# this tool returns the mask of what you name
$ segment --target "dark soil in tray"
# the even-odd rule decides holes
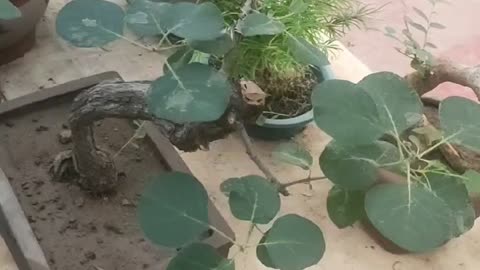
[[[122,181],[115,194],[99,198],[90,196],[73,184],[53,182],[48,170],[55,155],[64,150],[71,148],[71,144],[61,144],[58,136],[66,126],[70,102],[57,105],[52,105],[37,112],[9,118],[7,122],[0,120],[0,159],[0,165],[8,177],[52,268],[62,270],[118,270],[159,269],[159,261],[166,256],[165,250],[162,251],[145,240],[136,219],[136,205],[145,183],[150,176],[166,170],[150,143],[137,141],[124,149],[116,159]],[[97,123],[96,129],[97,143],[104,149],[114,154],[134,135],[134,129],[127,121],[111,119]]]

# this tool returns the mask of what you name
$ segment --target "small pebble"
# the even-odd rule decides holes
[[[38,133],[39,132],[48,131],[49,129],[49,128],[43,125],[41,125],[39,126],[35,129]]]
[[[134,205],[130,200],[126,199],[122,199],[121,203],[123,207],[124,206],[134,206]]]
[[[71,130],[62,130],[58,135],[58,139],[61,144],[67,144],[71,142],[72,140],[72,134]]]

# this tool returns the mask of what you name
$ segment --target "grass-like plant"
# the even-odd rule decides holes
[[[336,48],[333,42],[343,35],[348,28],[364,26],[366,20],[376,9],[359,3],[354,0],[264,0],[258,4],[257,11],[274,17],[284,25],[288,33],[306,40],[320,49],[325,53]],[[236,49],[237,59],[233,71],[233,76],[250,80],[256,80],[259,75],[262,79],[266,76],[275,79],[303,78],[310,71],[308,66],[298,62],[292,55],[288,43],[289,38],[286,33],[273,36],[260,36],[246,37],[242,39]],[[244,2],[239,0],[215,0],[214,2],[225,15],[226,22],[233,22],[239,19]],[[287,89],[277,89],[281,93]]]

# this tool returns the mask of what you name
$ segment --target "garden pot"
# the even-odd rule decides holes
[[[268,118],[261,115],[256,124],[252,124],[246,125],[246,129],[249,135],[255,138],[266,140],[278,140],[289,139],[302,132],[309,123],[313,121],[313,109],[303,114],[295,117],[284,119],[276,119]],[[318,69],[314,68],[313,71],[317,77],[319,82],[334,79],[335,77],[330,65]]]
[[[145,184],[152,176],[165,171],[175,171],[191,173],[175,149],[154,124],[144,123],[146,137],[125,148],[115,159],[121,181],[114,193],[104,197],[89,195],[74,184],[51,181],[50,169],[52,160],[58,152],[72,148],[71,142],[62,139],[62,131],[66,131],[72,99],[82,90],[93,86],[104,80],[120,80],[118,73],[108,72],[61,85],[0,104],[0,208],[5,215],[0,218],[0,229],[8,226],[6,241],[19,266],[28,263],[28,269],[36,270],[61,269],[77,270],[92,269],[115,269],[119,270],[142,269],[165,269],[170,258],[176,253],[175,249],[160,248],[144,238],[137,219],[136,208]],[[135,132],[131,121],[120,119],[105,119],[95,124],[96,141],[107,151],[116,154]],[[217,249],[222,256],[227,256],[231,243],[216,232],[206,231],[203,240]],[[217,228],[234,240],[234,233],[210,201],[209,208],[209,221]]]
[[[46,8],[49,0],[10,0],[14,5],[20,9],[22,16],[19,18],[11,20],[0,20],[0,65],[8,63],[20,57],[21,57],[33,47],[35,42],[35,29],[37,24],[44,14]]]

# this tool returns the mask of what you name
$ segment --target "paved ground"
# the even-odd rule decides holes
[[[431,41],[439,47],[431,52],[435,55],[448,58],[462,64],[471,65],[480,64],[480,32],[478,20],[480,9],[480,0],[468,0],[454,1],[449,4],[442,4],[436,9],[437,13],[434,17],[434,21],[439,22],[447,27],[446,29],[433,31],[431,35]],[[349,33],[342,41],[348,46],[350,51],[373,71],[392,71],[402,75],[410,71],[409,60],[404,56],[395,51],[394,47],[399,45],[394,41],[383,35],[382,31],[365,31],[356,30]],[[388,26],[398,29],[403,29],[403,18],[406,13],[413,18],[419,18],[410,7],[415,6],[429,14],[430,10],[429,0],[363,0],[363,2],[378,6],[385,5],[381,12],[374,15],[374,19],[369,25],[380,30]],[[473,93],[469,89],[448,84],[444,84],[436,91],[435,96],[440,98],[449,95],[459,95],[473,97]]]
[[[331,184],[326,181],[316,183],[312,193],[305,187],[299,186],[291,190],[293,195],[282,200],[282,213],[297,213],[311,219],[323,229],[328,247],[324,259],[310,270],[340,269],[345,270],[410,270],[414,269],[431,270],[463,270],[478,269],[478,255],[480,251],[480,223],[469,233],[434,252],[422,255],[394,255],[382,250],[358,226],[340,231],[328,220],[325,204],[326,196]],[[140,49],[120,43],[112,46],[110,51],[73,49],[57,39],[53,33],[53,17],[66,0],[51,0],[46,20],[40,24],[38,47],[23,59],[0,69],[0,82],[4,87],[8,100],[35,91],[40,87],[46,87],[101,71],[116,70],[127,80],[150,79],[158,76],[164,59],[162,56],[145,54]],[[248,226],[232,217],[228,209],[228,203],[217,187],[225,179],[234,175],[259,174],[258,170],[246,155],[237,137],[232,136],[225,140],[212,144],[211,150],[194,153],[183,153],[182,156],[194,173],[205,185],[216,205],[236,232],[239,239],[244,239]],[[391,42],[380,33],[372,32],[367,33],[353,32],[345,40],[355,44],[350,49],[374,71],[387,70],[403,73],[408,72],[408,62],[395,52]],[[440,10],[443,15],[445,11],[463,16],[443,22],[452,32],[449,39],[449,30],[439,33],[435,38],[443,42],[438,52],[456,52],[463,57],[468,49],[454,49],[460,46],[469,46],[476,41],[461,34],[461,30],[472,29],[476,26],[472,20],[470,26],[466,22],[466,18],[475,18],[474,10],[480,11],[480,4],[471,0],[462,0],[462,3]],[[335,73],[341,78],[356,81],[370,71],[361,64],[346,51],[340,55],[340,59],[333,60]],[[304,172],[280,165],[270,158],[270,151],[275,145],[261,142],[255,142],[260,155],[283,181],[304,178]],[[298,140],[304,142],[311,151],[317,155],[322,151],[329,138],[317,128],[310,126]],[[398,9],[398,0],[391,1],[397,1],[376,16],[385,19],[374,22],[379,27],[386,25],[399,25],[402,17]],[[254,259],[256,251],[250,250],[247,255],[238,259],[238,269],[267,269]],[[458,7],[464,5],[468,7],[463,11]],[[316,168],[314,175],[320,175],[320,171]],[[369,0],[382,4],[383,0]],[[480,44],[479,35],[476,40]],[[461,59],[467,63],[469,59]],[[459,10],[452,12],[454,8]]]

